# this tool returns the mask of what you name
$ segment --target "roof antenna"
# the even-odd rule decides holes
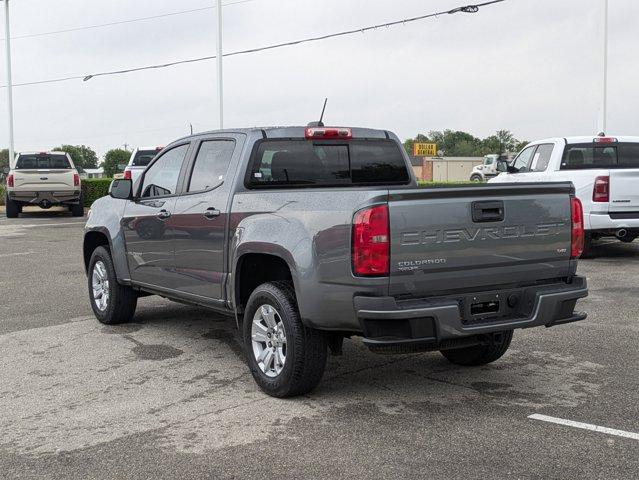
[[[324,127],[323,118],[328,99],[326,97],[325,99],[320,118],[318,122],[311,122],[306,126],[311,127]]]

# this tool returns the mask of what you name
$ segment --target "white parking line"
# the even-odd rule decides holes
[[[639,440],[639,433],[637,433],[620,430],[569,420],[538,414],[533,414],[528,416],[528,418],[558,424],[592,431],[637,440]]]
[[[0,258],[8,257],[12,256],[29,255],[30,255],[36,252],[27,251],[29,252],[20,252],[4,254],[0,254]]]
[[[85,223],[83,222],[66,222],[64,223],[56,223],[38,224],[34,224],[20,225],[21,227],[26,228],[46,227],[51,226],[72,225],[82,225]]]

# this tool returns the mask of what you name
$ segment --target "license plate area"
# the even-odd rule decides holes
[[[473,294],[465,296],[462,300],[462,311],[463,313],[462,322],[468,325],[482,323],[488,323],[520,316],[521,300],[522,292],[519,290],[508,290],[497,292],[489,292],[478,294]]]
[[[499,313],[500,309],[500,302],[497,300],[490,300],[492,301],[477,302],[470,304],[470,312],[472,316],[478,316],[491,315]]]

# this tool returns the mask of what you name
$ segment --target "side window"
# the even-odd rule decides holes
[[[218,185],[223,182],[225,176],[236,144],[233,140],[213,140],[202,142],[198,151],[187,190],[190,192],[206,190]]]
[[[528,172],[528,166],[535,150],[537,147],[536,145],[532,146],[526,148],[518,155],[513,164],[513,167],[517,169],[518,172]]]
[[[150,198],[175,194],[177,186],[180,171],[189,146],[189,144],[184,144],[171,149],[166,152],[150,167],[146,171],[144,177],[141,193],[141,198]]]
[[[623,145],[618,148],[618,163],[620,167],[631,168],[639,168],[639,145],[635,144],[631,144],[629,145]]]
[[[532,161],[530,165],[530,171],[535,172],[544,172],[547,168],[554,148],[554,144],[543,144],[539,145],[533,157]]]

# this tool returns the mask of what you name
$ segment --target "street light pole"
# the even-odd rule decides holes
[[[223,68],[222,61],[223,63],[222,42],[222,5],[221,0],[217,0],[217,51],[216,58],[217,68],[218,98],[219,120],[219,128],[224,129],[223,118]]]
[[[9,167],[13,167],[14,157],[14,138],[13,115],[12,81],[11,64],[10,30],[9,4],[9,0],[4,0],[5,14],[5,36],[6,58],[7,92],[7,103],[9,132]]]
[[[601,102],[602,100],[600,116],[600,132],[606,133],[607,123],[607,106],[608,60],[608,0],[602,0],[603,2],[602,23],[603,21],[602,30],[602,36],[603,34],[602,45],[603,50],[602,55],[602,75],[601,79],[602,95]]]

